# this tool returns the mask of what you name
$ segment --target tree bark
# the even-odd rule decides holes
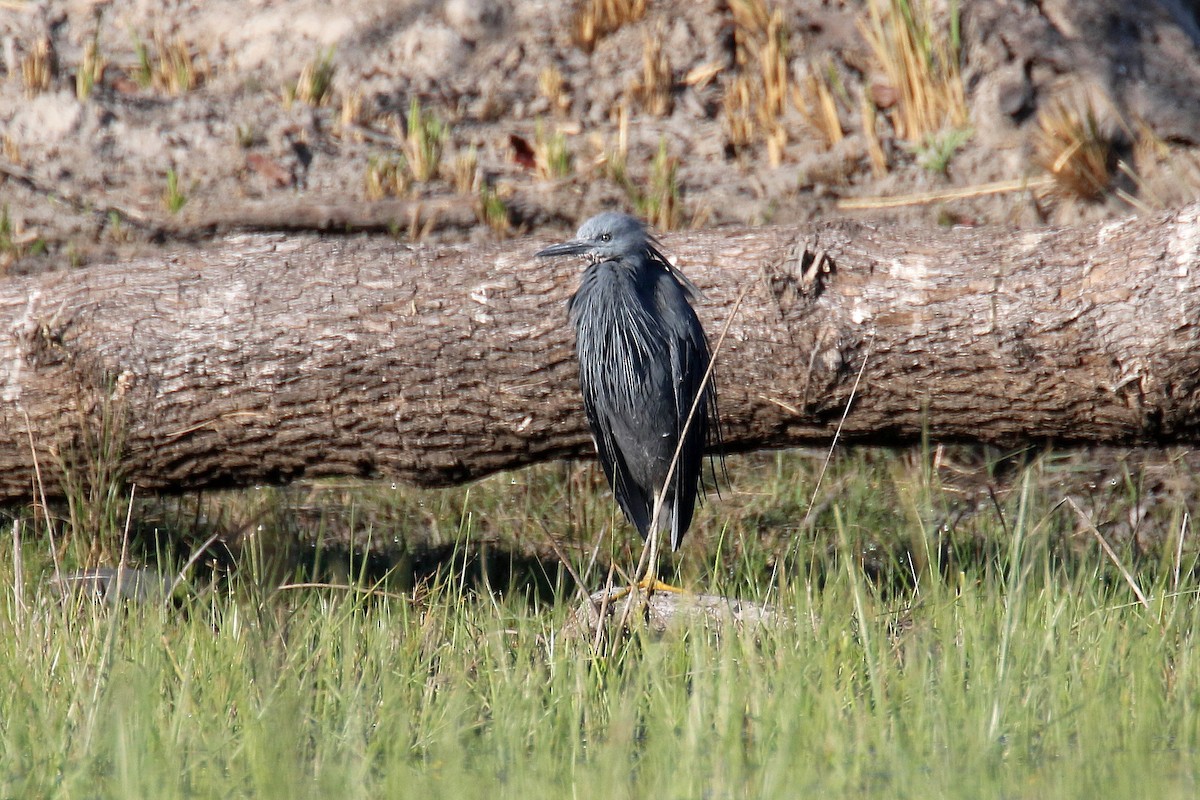
[[[422,247],[379,237],[337,238],[247,234],[177,256],[6,280],[0,293],[0,501],[35,494],[35,455],[45,493],[61,492],[63,474],[108,465],[147,490],[183,490],[333,475],[388,475],[423,485],[445,485],[546,459],[590,455],[591,446],[580,404],[565,303],[578,278],[578,261],[534,259],[545,238],[482,246]],[[697,308],[714,344],[744,292],[718,356],[717,377],[725,439],[731,451],[828,442],[842,420],[842,441],[899,444],[921,438],[1012,443],[1034,439],[1131,445],[1200,442],[1200,203],[1160,214],[1076,229],[1013,231],[988,228],[929,231],[841,220],[812,225],[682,233],[663,237],[677,264],[707,295]]]

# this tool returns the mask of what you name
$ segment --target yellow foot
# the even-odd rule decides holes
[[[660,592],[669,592],[683,594],[689,593],[688,590],[665,583],[655,578],[647,577],[638,582],[638,586],[644,591],[649,593]]]
[[[682,594],[690,594],[689,590],[674,586],[652,578],[644,578],[636,584],[637,588],[648,594],[652,594],[656,592],[668,592]],[[634,590],[634,586],[625,586],[612,592],[606,602],[616,602],[625,598]]]

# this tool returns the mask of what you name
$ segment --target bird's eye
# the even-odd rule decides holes
[[[600,239],[601,241],[606,242],[611,241],[612,237],[611,233],[606,232],[601,234]]]

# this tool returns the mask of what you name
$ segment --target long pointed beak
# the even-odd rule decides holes
[[[582,255],[586,253],[590,248],[589,243],[579,240],[572,240],[562,243],[553,245],[542,250],[536,253],[536,257],[550,257],[559,256]]]

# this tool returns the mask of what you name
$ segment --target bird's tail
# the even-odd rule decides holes
[[[648,530],[649,535],[658,536],[665,531],[669,532],[671,552],[677,551],[686,532],[681,524],[682,520],[679,515],[674,492],[664,492],[658,516],[652,520]]]
[[[677,503],[673,499],[669,504],[670,539],[671,551],[676,553],[681,543],[685,532],[682,528],[680,517],[678,511]]]

